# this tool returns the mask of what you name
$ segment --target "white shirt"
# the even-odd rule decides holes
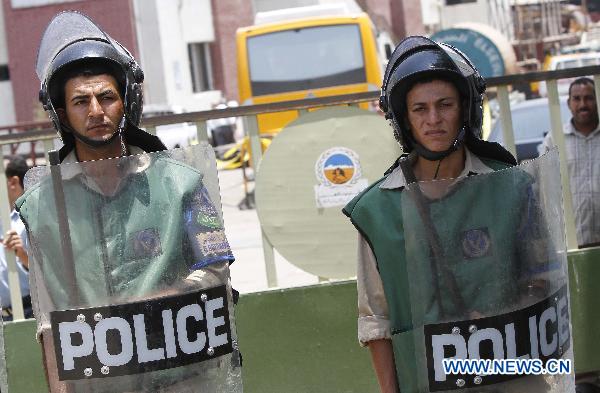
[[[600,243],[600,124],[596,129],[586,136],[576,130],[571,120],[563,126],[565,139],[566,153],[577,235],[577,241],[580,246],[595,243]],[[543,142],[544,152],[552,148],[555,144],[549,132]]]
[[[4,246],[0,246],[0,300],[2,308],[6,308],[11,306],[10,291],[8,281],[8,269],[6,257],[6,250]],[[11,229],[15,230],[21,238],[23,242],[23,246],[26,252],[28,251],[28,247],[26,229],[17,212],[13,210],[10,215],[11,221]],[[28,272],[21,263],[20,259],[17,257],[17,268],[21,290],[21,295],[24,297],[30,294],[29,285]],[[3,230],[0,226],[0,232],[4,234]],[[13,252],[9,250],[8,252]]]

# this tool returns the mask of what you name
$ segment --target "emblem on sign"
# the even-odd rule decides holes
[[[353,150],[343,147],[333,147],[322,153],[317,160],[315,167],[315,174],[320,184],[315,186],[315,191],[316,203],[318,208],[343,206],[348,202],[356,195],[367,187],[368,181],[362,178],[361,168],[358,156]]]

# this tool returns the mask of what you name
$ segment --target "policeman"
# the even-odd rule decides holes
[[[180,368],[173,372],[150,373],[146,376],[114,379],[100,385],[75,382],[70,386],[62,381],[57,370],[65,365],[54,345],[57,326],[49,325],[49,313],[73,308],[115,305],[181,293],[197,288],[229,284],[228,264],[234,260],[223,230],[223,223],[205,185],[212,180],[197,169],[158,152],[166,149],[160,140],[138,128],[142,110],[142,92],[143,72],[129,52],[85,16],[75,11],[57,14],[44,33],[38,54],[37,73],[41,82],[40,99],[65,145],[59,151],[59,172],[30,186],[16,205],[27,227],[34,251],[33,275],[37,284],[32,293],[35,314],[38,319],[38,333],[43,341],[46,367],[51,391],[166,391],[182,392],[215,389],[214,384],[201,382],[208,379],[210,367]],[[172,359],[163,369],[178,366],[176,359]],[[186,379],[196,378],[196,389]],[[231,301],[229,291],[225,306]]]
[[[461,187],[459,179],[478,174],[487,174],[516,165],[514,157],[498,144],[481,140],[482,104],[485,82],[468,58],[454,48],[414,35],[403,40],[395,50],[387,66],[381,91],[380,106],[393,128],[394,134],[405,154],[386,172],[385,176],[352,200],[343,210],[359,231],[358,290],[359,315],[358,334],[360,344],[369,347],[381,392],[427,392],[416,381],[418,372],[406,365],[414,363],[414,343],[420,340],[409,335],[414,326],[448,320],[470,320],[493,314],[491,305],[503,307],[518,301],[522,283],[532,291],[544,281],[520,282],[516,275],[519,270],[514,254],[545,251],[545,245],[526,251],[517,242],[515,234],[521,225],[519,216],[531,183],[527,176],[515,175],[507,182],[498,176],[489,190],[511,189],[496,208],[502,211],[516,211],[515,215],[507,214],[503,223],[488,222],[484,188],[481,195],[472,187]],[[419,282],[420,271],[430,272],[428,282]],[[456,233],[455,228],[470,222],[473,215],[476,222]],[[452,248],[461,249],[456,254],[448,253],[448,244],[457,244]],[[409,186],[416,182],[423,182],[420,187]],[[417,286],[419,297],[410,288]],[[474,260],[470,265],[462,260]],[[482,293],[492,294],[487,299]]]

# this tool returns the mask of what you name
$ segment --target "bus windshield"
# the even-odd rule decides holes
[[[361,83],[366,83],[365,65],[359,25],[346,24],[295,29],[255,36],[247,40],[252,95],[256,96]]]

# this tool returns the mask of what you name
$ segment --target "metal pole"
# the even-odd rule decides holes
[[[500,108],[500,118],[502,121],[502,128],[504,145],[511,153],[515,158],[517,157],[514,137],[514,133],[512,123],[512,116],[510,108],[510,104],[508,91],[508,87],[506,85],[498,87],[498,100]]]
[[[43,139],[44,147],[45,151],[46,149],[46,165],[50,165],[49,153],[53,150],[54,150],[54,144],[52,139],[45,139],[44,141]]]
[[[250,147],[254,174],[256,179],[260,162],[262,155],[262,149],[258,129],[258,124],[256,116],[244,116],[244,125],[246,132],[249,137]],[[268,287],[277,287],[277,278],[273,247],[266,236],[261,224],[261,231],[267,281]]]
[[[194,124],[196,124],[197,132],[197,138],[199,143],[204,142],[208,143],[209,139],[208,137],[207,122],[205,121],[199,121]]]
[[[66,208],[65,194],[63,189],[59,155],[59,151],[53,150],[48,154],[56,211],[58,223],[58,228],[60,235],[61,249],[63,253],[63,269],[65,276],[65,282],[67,285],[67,291],[71,306],[80,306],[79,295],[79,291],[76,278],[77,276],[70,231]]]
[[[557,84],[557,80],[547,80],[546,83],[548,94],[549,105],[551,118],[552,136],[554,143],[559,148],[560,169],[562,188],[564,217],[568,249],[577,249],[578,245],[576,235],[575,219],[574,219],[572,199],[566,154],[566,147],[564,137],[559,98]]]
[[[4,252],[8,270],[8,279],[13,320],[24,319],[24,314],[18,269],[16,263],[16,256],[14,252],[5,249]],[[0,177],[0,206],[9,207],[9,209],[2,209],[4,210],[0,215],[3,233],[10,229],[10,223],[11,223],[9,214],[12,208],[9,203],[7,181],[5,173],[4,158],[3,150],[0,146],[0,162],[1,166]]]

